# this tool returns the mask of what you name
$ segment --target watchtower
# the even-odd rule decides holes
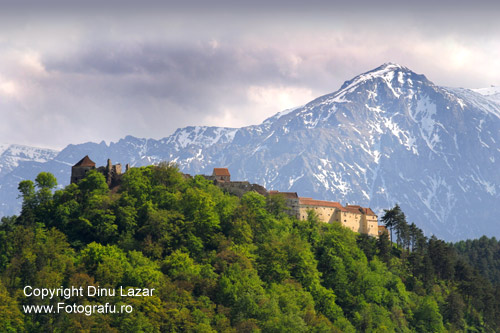
[[[71,183],[78,183],[81,179],[85,178],[86,175],[88,171],[95,169],[96,164],[87,155],[72,167],[71,178]]]

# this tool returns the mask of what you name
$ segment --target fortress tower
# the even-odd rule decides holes
[[[83,158],[77,163],[72,167],[71,178],[71,183],[78,183],[81,179],[85,178],[86,173],[91,170],[96,168],[96,164],[87,155]]]

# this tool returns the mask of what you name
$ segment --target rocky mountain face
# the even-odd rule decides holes
[[[442,87],[436,86],[423,75],[419,75],[400,65],[388,63],[344,83],[340,90],[318,98],[303,106],[278,113],[261,124],[237,129],[212,127],[189,127],[178,130],[170,136],[160,140],[140,139],[128,136],[111,145],[91,143],[68,146],[53,158],[46,161],[25,161],[0,178],[0,199],[5,203],[0,214],[9,215],[19,209],[15,189],[20,179],[33,179],[39,171],[49,171],[55,174],[61,184],[69,183],[71,166],[87,154],[99,165],[104,165],[108,157],[115,163],[129,163],[133,166],[147,165],[164,160],[177,162],[183,172],[194,174],[210,174],[213,167],[228,167],[234,180],[248,180],[279,191],[296,191],[302,196],[368,206],[381,216],[384,210],[399,203],[410,222],[414,222],[429,235],[433,234],[449,241],[486,235],[500,237],[500,149],[500,105],[494,92]]]
[[[46,162],[54,158],[58,153],[58,151],[50,149],[32,147],[20,145],[12,144],[0,144],[0,178],[5,175],[9,173],[19,166],[20,163],[28,161],[32,161],[42,163]]]

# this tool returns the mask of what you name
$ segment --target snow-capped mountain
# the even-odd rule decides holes
[[[28,162],[21,164],[0,180],[13,186],[22,178],[34,178],[41,169],[54,173],[62,184],[68,184],[70,177],[70,167],[87,154],[99,165],[104,165],[108,156],[115,163],[129,163],[133,166],[146,165],[164,160],[177,162],[182,171],[193,174],[210,173],[213,167],[228,167],[234,180],[248,180],[279,191],[296,191],[303,196],[369,206],[379,214],[399,203],[410,222],[414,222],[426,232],[448,240],[464,239],[484,235],[500,237],[500,174],[497,170],[500,164],[500,106],[493,97],[495,93],[457,88],[437,87],[423,75],[419,75],[400,65],[388,63],[345,82],[338,91],[318,98],[303,106],[281,112],[267,119],[262,124],[237,129],[212,127],[189,127],[177,130],[173,135],[160,140],[140,139],[129,136],[109,145],[92,143],[68,146],[53,159],[45,163]],[[0,198],[5,197],[0,187]],[[15,198],[17,194],[11,192],[10,197]]]
[[[472,90],[496,102],[500,103],[500,87],[498,86],[492,86],[487,88],[471,89]]]
[[[57,155],[58,151],[50,149],[33,147],[26,146],[22,145],[10,144],[0,144],[0,179],[3,175],[7,174],[19,166],[20,163],[28,161],[33,161],[43,163],[48,161],[52,159]]]
[[[57,155],[58,151],[50,149],[25,146],[13,144],[0,144],[0,216],[9,215],[17,213],[19,206],[17,188],[18,182],[26,178],[18,176],[25,174],[22,170],[24,169],[24,165],[30,165],[29,169],[34,172],[35,168],[30,167],[36,165],[40,165],[54,159]],[[14,174],[20,178],[15,178]],[[43,171],[43,169],[38,170]]]

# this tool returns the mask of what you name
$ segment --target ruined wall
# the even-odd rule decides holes
[[[242,181],[220,182],[215,181],[215,184],[222,189],[231,194],[241,197],[247,192],[254,191],[262,195],[267,195],[267,190],[263,186],[256,184],[251,184],[247,181]]]

